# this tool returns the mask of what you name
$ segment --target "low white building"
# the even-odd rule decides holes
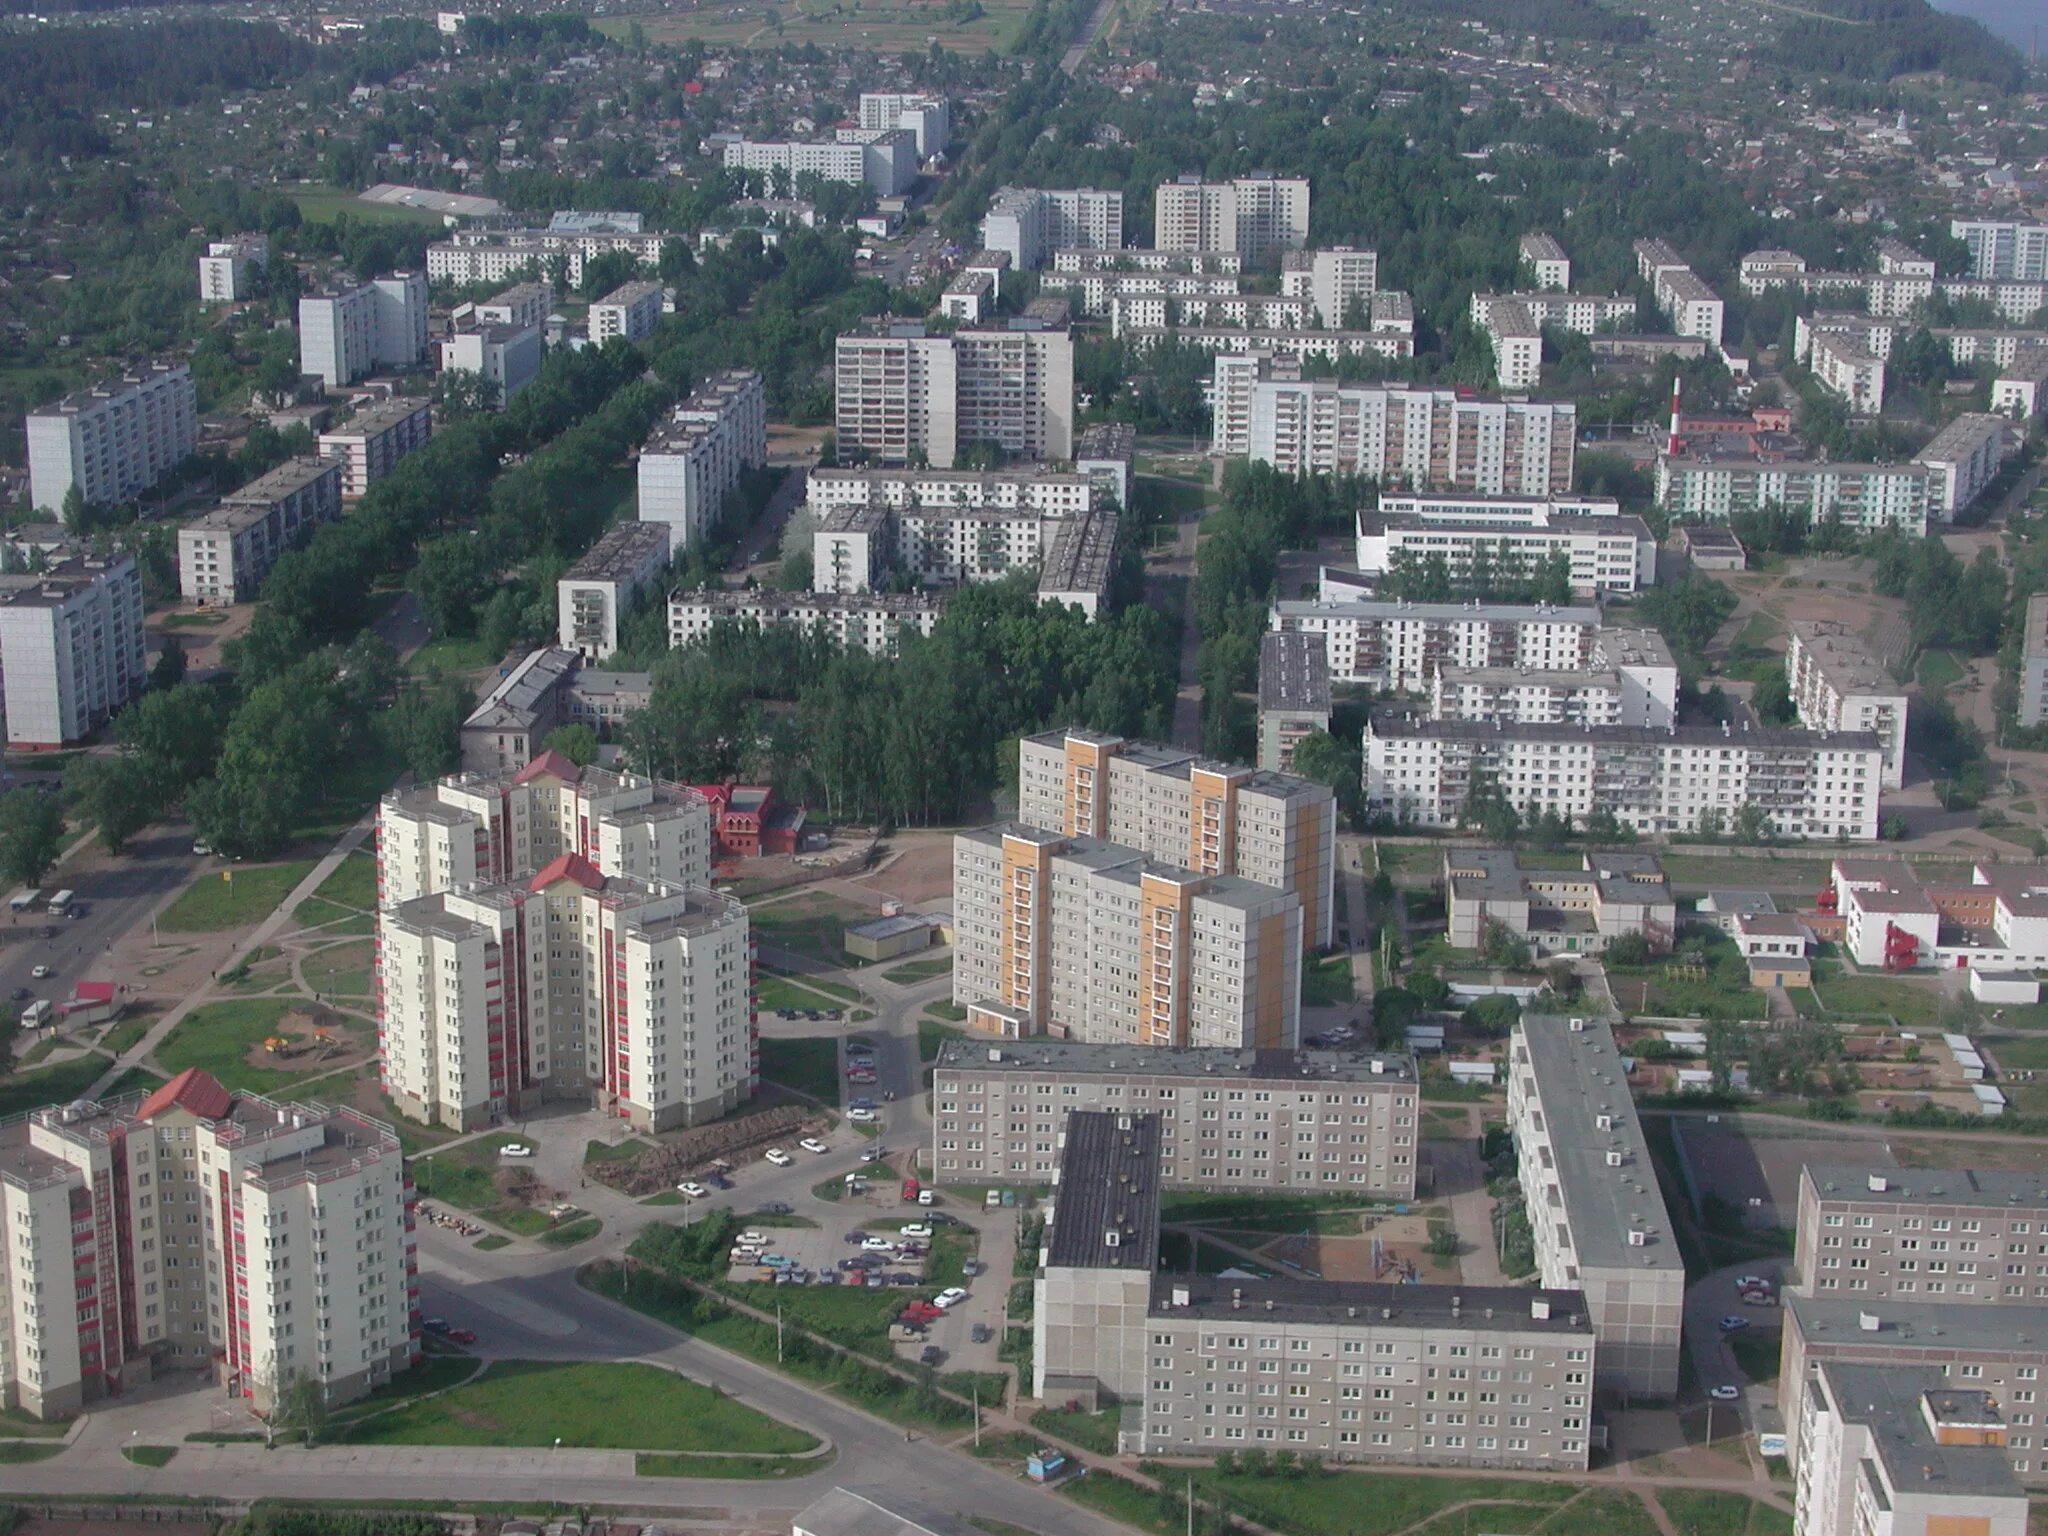
[[[1565,249],[1555,237],[1543,232],[1533,232],[1522,236],[1518,244],[1518,262],[1528,268],[1534,287],[1539,290],[1564,291],[1570,288],[1571,264]]]
[[[764,628],[791,628],[803,633],[828,635],[839,648],[888,657],[898,654],[904,629],[929,637],[944,609],[943,598],[928,592],[897,593],[867,592],[845,594],[711,589],[674,592],[668,602],[668,641],[673,648],[697,643],[724,624],[750,624]]]
[[[1990,968],[1995,971],[2048,968],[2048,869],[2038,865],[1976,864],[1968,882],[1924,882],[1903,862],[1877,859],[1836,859],[1833,867],[1832,896],[1844,920],[1844,947],[1860,966],[1897,970],[1930,966],[1942,970]]]
[[[917,177],[920,160],[915,132],[901,128],[890,130],[841,129],[833,141],[821,143],[743,140],[726,144],[723,163],[727,169],[758,172],[784,179],[787,191],[797,190],[799,177],[813,174],[826,181],[868,185],[877,196],[888,197],[905,193]]]
[[[1640,934],[1657,954],[1670,951],[1677,926],[1675,903],[1661,865],[1655,854],[1605,850],[1585,853],[1581,870],[1524,869],[1512,849],[1459,845],[1446,850],[1443,867],[1448,941],[1454,948],[1480,950],[1494,925],[1527,942],[1538,955],[1599,953],[1618,937]]]
[[[1488,307],[1483,327],[1493,351],[1497,385],[1504,390],[1523,390],[1534,388],[1540,380],[1543,344],[1541,327],[1523,304],[1509,299],[1498,299]]]
[[[2048,412],[2048,344],[2022,348],[2010,362],[2002,367],[1993,384],[1990,404],[1993,411],[2023,423],[2030,422]]]
[[[1356,556],[1359,572],[1374,576],[1440,559],[1453,584],[1470,577],[1476,562],[1484,561],[1498,578],[1515,569],[1530,577],[1558,557],[1565,561],[1574,595],[1629,594],[1656,584],[1657,539],[1640,517],[1620,515],[1615,503],[1504,496],[1382,493],[1376,513],[1361,510],[1357,517]]]
[[[1843,399],[1852,411],[1866,415],[1876,415],[1882,408],[1886,384],[1886,366],[1884,360],[1844,337],[1829,332],[1813,336],[1807,359],[1815,379],[1826,388]]]
[[[1914,462],[1927,470],[1929,477],[1929,512],[1948,522],[1973,505],[1998,474],[2014,431],[2012,423],[2000,414],[1969,413],[1950,421],[1915,456]]]

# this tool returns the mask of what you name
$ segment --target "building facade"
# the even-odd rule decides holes
[[[1258,683],[1258,768],[1271,773],[1291,773],[1296,749],[1305,736],[1329,729],[1332,713],[1332,695],[1326,647],[1319,636],[1297,632],[1271,632],[1261,637]]]
[[[1276,601],[1269,622],[1273,632],[1315,634],[1323,639],[1331,675],[1336,683],[1359,683],[1390,692],[1429,692],[1440,672],[1451,668],[1545,674],[1596,668],[1602,614],[1597,607],[1478,603],[1424,603],[1364,596],[1326,578],[1321,594],[1313,599]]]
[[[362,283],[345,282],[299,299],[300,365],[302,374],[317,376],[329,391],[346,387],[379,368],[412,368],[423,362],[427,351],[428,277],[420,272],[397,272]]]
[[[1669,952],[1677,930],[1677,910],[1661,865],[1656,855],[1607,850],[1587,852],[1580,870],[1523,870],[1513,850],[1466,845],[1449,848],[1443,857],[1448,941],[1455,948],[1480,950],[1494,925],[1523,940],[1539,955],[1599,953],[1618,937],[1641,935],[1656,953]]]
[[[2040,1306],[2048,1303],[2048,1277],[2040,1250],[2048,1247],[2048,1182],[2035,1173],[1971,1169],[1876,1169],[1850,1164],[1808,1164],[1800,1178],[1794,1269],[1799,1292],[1824,1300],[1847,1296],[1930,1302],[1942,1306]]]
[[[2033,728],[2048,722],[2048,592],[2031,594],[2025,608],[2017,721],[2022,727]]]
[[[12,748],[27,750],[54,748],[82,741],[146,687],[144,608],[139,570],[130,554],[118,553],[105,558],[89,555],[60,558],[35,575],[0,575],[0,690],[4,690],[7,739]]]
[[[935,468],[953,468],[962,452],[978,444],[992,444],[1011,457],[1045,461],[1067,460],[1074,450],[1073,338],[1060,300],[1038,300],[1026,314],[998,326],[961,328],[948,335],[930,335],[919,323],[887,322],[838,337],[835,353],[835,401],[838,449],[842,458],[886,464],[926,463]]]
[[[1252,264],[1284,250],[1299,250],[1307,244],[1311,190],[1307,180],[1256,173],[1227,182],[1207,184],[1192,175],[1159,186],[1155,192],[1155,248],[1162,251],[1233,252]]]
[[[279,555],[304,543],[318,526],[340,515],[342,503],[342,463],[336,459],[292,459],[223,499],[217,508],[178,529],[180,592],[186,601],[202,605],[251,601]]]
[[[905,630],[929,637],[945,607],[942,596],[927,592],[804,593],[767,590],[679,589],[668,598],[668,637],[671,648],[697,644],[721,626],[731,624],[754,625],[764,629],[783,628],[828,636],[837,648],[891,658],[899,654]]]
[[[591,304],[587,319],[590,339],[599,345],[615,337],[631,342],[639,341],[652,334],[663,313],[664,289],[659,282],[635,279],[624,284]]]
[[[566,281],[580,288],[585,260],[615,251],[627,252],[640,266],[653,267],[659,262],[664,235],[610,227],[581,226],[543,229],[492,228],[486,227],[455,230],[448,240],[430,243],[425,254],[428,278],[463,285],[543,276],[551,259],[559,255],[567,261]]]
[[[321,433],[317,440],[320,456],[337,460],[341,467],[341,499],[346,504],[360,498],[374,482],[389,474],[404,457],[424,446],[432,438],[431,408],[424,400],[396,398],[359,411],[350,421]]]
[[[897,196],[907,191],[917,178],[919,163],[916,134],[906,128],[887,131],[843,130],[835,140],[821,143],[786,141],[739,141],[726,144],[723,162],[726,169],[761,173],[785,179],[787,189],[796,190],[797,178],[813,174],[822,180],[868,186],[879,197]]]
[[[251,296],[255,285],[255,273],[268,268],[270,254],[268,237],[260,233],[243,233],[225,241],[209,242],[206,254],[198,259],[200,300],[204,305],[212,305],[239,302]]]
[[[952,137],[950,105],[944,97],[921,93],[889,93],[863,92],[859,99],[859,122],[863,130],[875,133],[903,129],[911,131],[918,160],[927,160],[946,149]]]
[[[981,225],[981,248],[1008,255],[1013,268],[1020,271],[1042,269],[1055,252],[1119,252],[1124,242],[1122,191],[1004,187],[995,192]]]
[[[727,496],[738,487],[743,473],[766,462],[766,400],[762,376],[755,370],[727,370],[711,376],[657,428],[643,445],[638,463],[638,517],[667,527],[672,555],[703,541],[720,524]]]
[[[1484,563],[1499,577],[1517,569],[1533,577],[1552,561],[1562,559],[1574,596],[1589,597],[1605,593],[1627,595],[1656,584],[1657,539],[1639,517],[1619,515],[1615,505],[1521,497],[1403,495],[1383,492],[1377,512],[1359,511],[1355,559],[1362,574],[1377,575],[1438,560],[1453,583],[1471,580],[1476,563]]]
[[[1930,475],[1920,463],[1868,464],[1779,459],[1739,450],[1701,450],[1677,455],[1659,454],[1656,466],[1657,500],[1675,519],[1726,522],[1732,514],[1776,506],[1819,522],[1833,519],[1866,532],[1891,528],[1918,537],[1927,531],[1930,506]]]
[[[188,364],[154,363],[27,413],[26,438],[32,507],[44,513],[59,514],[69,492],[75,485],[89,506],[111,507],[147,492],[195,451],[198,439],[196,400]]]
[[[1525,1015],[1513,1031],[1509,1047],[1508,1115],[1543,1285],[1583,1292],[1599,1347],[1597,1383],[1603,1393],[1626,1399],[1670,1399],[1677,1393],[1685,1290],[1684,1269],[1611,1028],[1605,1018],[1539,1018]]]
[[[668,568],[670,557],[668,530],[658,522],[634,521],[614,525],[557,582],[558,643],[563,649],[576,651],[586,663],[605,660],[619,648],[621,623],[640,594],[654,584]]]
[[[1967,244],[1971,257],[1970,276],[1980,279],[2040,282],[2048,279],[2048,224],[2031,224],[2014,221],[1957,218],[1951,222],[1951,235]]]
[[[458,332],[439,343],[441,371],[464,371],[478,375],[488,383],[490,409],[501,409],[537,376],[545,347],[539,328],[484,324],[472,330]]]
[[[1802,726],[1824,732],[1869,732],[1881,742],[1884,786],[1894,789],[1902,787],[1909,699],[1872,657],[1860,637],[1849,626],[1835,621],[1795,619],[1788,624],[1787,683]]]

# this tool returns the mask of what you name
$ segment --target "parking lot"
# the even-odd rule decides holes
[[[866,1219],[858,1208],[849,1211],[841,1229],[775,1226],[753,1228],[743,1231],[733,1250],[730,1280],[785,1285],[853,1284],[915,1286],[923,1283],[934,1226],[933,1212],[915,1207],[900,1207],[888,1214]]]

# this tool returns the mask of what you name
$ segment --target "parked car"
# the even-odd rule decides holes
[[[1739,1291],[1764,1290],[1771,1290],[1771,1282],[1764,1277],[1752,1274],[1737,1277],[1735,1283]]]
[[[787,1167],[792,1165],[794,1160],[790,1153],[780,1148],[771,1148],[764,1155],[765,1160],[771,1164],[780,1167]]]
[[[943,1310],[948,1309],[968,1299],[969,1294],[964,1288],[952,1287],[941,1291],[933,1299],[933,1304]]]
[[[942,1211],[932,1211],[925,1216],[925,1221],[934,1226],[941,1226],[958,1224],[958,1218]]]
[[[722,1173],[715,1172],[705,1175],[705,1181],[714,1188],[721,1190],[730,1190],[733,1186],[732,1181]],[[782,1213],[786,1214],[788,1208],[785,1206]]]
[[[760,1207],[758,1214],[770,1216],[788,1215],[792,1213],[792,1208],[787,1202],[768,1202]]]
[[[762,1256],[758,1262],[765,1267],[776,1269],[789,1269],[795,1267],[795,1261],[785,1255],[778,1253],[767,1253]]]
[[[855,1097],[849,1103],[848,1108],[871,1109],[876,1108],[876,1101],[870,1097]]]
[[[46,979],[53,975],[53,969],[48,963],[39,963],[32,968],[31,976],[35,979]]]
[[[473,1330],[466,1328],[449,1328],[444,1335],[453,1342],[467,1346],[476,1344],[478,1336]]]
[[[944,1353],[937,1345],[927,1344],[921,1349],[919,1357],[920,1363],[927,1366],[936,1366],[944,1359]]]
[[[694,1181],[684,1181],[676,1186],[677,1190],[688,1199],[698,1199],[703,1198],[709,1193],[705,1186]]]
[[[984,1202],[985,1209],[994,1209],[1002,1206],[1002,1191],[992,1188],[986,1191]]]
[[[1718,1325],[1721,1332],[1726,1333],[1733,1333],[1747,1328],[1751,1325],[1749,1319],[1735,1315],[1728,1315],[1721,1318]]]
[[[445,1334],[450,1331],[450,1325],[447,1319],[437,1316],[430,1316],[422,1319],[421,1327],[429,1333]]]
[[[862,1250],[868,1252],[893,1251],[897,1245],[894,1240],[877,1236],[872,1236],[865,1239],[860,1245]]]
[[[936,1196],[934,1191],[929,1188],[922,1188],[918,1194],[917,1203],[922,1206],[932,1206],[935,1202]]]
[[[972,1325],[970,1329],[970,1341],[977,1344],[987,1342],[991,1336],[992,1331],[987,1324],[978,1322]]]
[[[871,1163],[880,1159],[884,1154],[882,1149],[870,1147],[861,1151],[859,1160],[863,1163]]]
[[[530,1145],[522,1143],[507,1143],[499,1148],[498,1155],[505,1158],[518,1159],[528,1159],[534,1156],[534,1148]]]
[[[768,1240],[765,1235],[758,1231],[750,1229],[742,1232],[736,1240],[736,1246],[765,1246]]]
[[[14,989],[11,995],[13,1001],[25,1001],[34,995],[31,988],[23,986]]]
[[[930,1239],[933,1234],[931,1227],[922,1223],[903,1226],[900,1230],[900,1237],[907,1239]]]
[[[845,1233],[845,1241],[850,1244],[860,1244],[865,1242],[873,1235],[863,1229],[856,1229]]]
[[[1734,1385],[1723,1384],[1712,1388],[1708,1394],[1711,1399],[1715,1401],[1727,1402],[1738,1401],[1741,1396],[1740,1388]]]
[[[799,1148],[815,1155],[822,1155],[827,1153],[829,1149],[824,1142],[814,1137],[806,1137],[799,1141]]]
[[[1744,1305],[1761,1307],[1766,1306],[1776,1306],[1777,1298],[1768,1291],[1756,1290],[1750,1290],[1742,1293],[1740,1300]]]

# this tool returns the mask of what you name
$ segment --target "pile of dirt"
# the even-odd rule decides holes
[[[713,1160],[744,1161],[780,1141],[791,1141],[821,1124],[815,1112],[799,1105],[781,1103],[680,1133],[673,1139],[626,1160],[589,1165],[588,1172],[607,1185],[629,1196],[642,1197],[669,1189],[687,1177],[702,1174]]]

